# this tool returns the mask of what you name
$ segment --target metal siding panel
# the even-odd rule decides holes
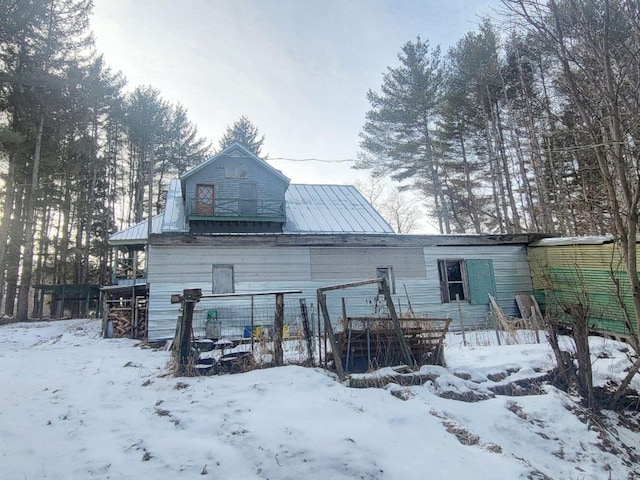
[[[345,282],[343,275],[351,275],[354,280],[375,277],[375,264],[370,271],[357,273],[341,270],[346,255],[354,253],[337,246],[332,254],[324,256],[324,260],[334,266],[325,267],[325,272],[336,271],[333,278],[327,273],[323,280],[312,280],[312,255],[310,247],[254,247],[241,249],[230,247],[220,248],[151,246],[149,277],[150,289],[149,336],[151,340],[173,337],[179,306],[169,304],[170,294],[181,292],[185,288],[201,288],[205,291],[211,288],[211,265],[215,263],[234,265],[235,285],[237,292],[301,289],[303,294],[289,296],[284,300],[291,301],[304,297],[317,322],[316,288]],[[382,265],[393,265],[397,292],[393,297],[398,312],[407,312],[409,300],[416,315],[427,315],[433,318],[448,317],[454,319],[453,328],[459,328],[459,318],[456,303],[442,304],[437,269],[437,258],[489,258],[493,260],[498,301],[508,316],[517,314],[514,298],[515,293],[531,293],[531,284],[522,246],[498,246],[493,247],[431,247],[419,248],[423,260],[416,262],[406,260],[406,266],[398,269],[393,260],[392,248],[384,248],[387,255]],[[331,318],[335,324],[341,315],[341,298],[345,297],[349,315],[374,315],[380,306],[376,285],[333,292],[328,296]],[[464,303],[462,308],[466,328],[486,324],[487,306]],[[412,253],[404,258],[414,259],[415,249],[409,249]],[[199,275],[206,267],[206,278]]]
[[[565,306],[575,303],[580,303],[589,307],[588,321],[592,328],[614,334],[629,334],[626,318],[630,318],[632,330],[636,331],[635,315],[629,282],[623,260],[617,245],[612,243],[597,245],[580,244],[568,245],[555,245],[529,248],[529,259],[532,266],[532,275],[538,297],[543,299],[543,307],[549,312],[561,316]]]
[[[320,281],[325,280],[335,280],[352,281],[376,278],[376,266],[392,266],[395,279],[403,278],[412,279],[425,277],[424,257],[421,248],[396,248],[392,247],[366,248],[338,247],[312,247],[310,251],[311,259],[311,279]]]

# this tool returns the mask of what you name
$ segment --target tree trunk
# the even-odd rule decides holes
[[[30,192],[28,193],[25,216],[25,241],[22,256],[22,264],[18,297],[16,317],[17,321],[23,322],[28,320],[29,295],[31,285],[33,265],[35,228],[35,207],[39,190],[38,184],[39,180],[39,172],[41,151],[44,127],[44,112],[40,115],[34,150]]]

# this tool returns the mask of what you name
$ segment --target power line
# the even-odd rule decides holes
[[[341,163],[356,162],[356,159],[328,159],[308,158],[296,159],[292,158],[278,157],[268,157],[267,160],[276,160],[296,162],[310,162],[333,163]]]

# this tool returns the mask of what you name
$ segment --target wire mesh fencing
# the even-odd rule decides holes
[[[275,358],[276,339],[275,322],[277,309],[275,300],[273,296],[259,296],[202,298],[194,311],[192,327],[196,347],[199,351],[197,370],[201,373],[221,373],[248,370],[273,365]],[[285,299],[283,303],[281,342],[284,364],[300,364],[309,365],[315,363],[316,345],[318,336],[317,325],[313,320],[314,313],[308,311],[305,300]]]

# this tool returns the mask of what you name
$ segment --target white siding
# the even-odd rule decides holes
[[[432,317],[452,317],[454,329],[459,326],[459,314],[455,303],[442,304],[437,266],[437,260],[445,258],[473,259],[492,259],[498,300],[507,315],[516,315],[515,294],[533,292],[524,246],[440,247],[429,246],[424,248],[368,247],[364,248],[291,246],[249,246],[227,247],[151,246],[148,280],[150,287],[149,335],[150,340],[173,337],[179,305],[170,305],[170,294],[181,293],[184,288],[201,288],[204,294],[210,294],[212,287],[212,265],[233,265],[235,292],[250,292],[284,290],[302,290],[302,295],[289,295],[286,300],[305,298],[311,312],[316,309],[316,289],[323,286],[375,278],[377,266],[392,265],[395,277],[396,293],[393,297],[400,314],[406,312],[409,298],[414,312]],[[332,320],[336,322],[341,314],[341,298],[345,297],[349,315],[374,314],[378,307],[376,284],[352,289],[328,292],[327,297]],[[463,302],[464,321],[467,327],[485,322],[488,306],[488,298],[487,305],[473,305]]]

